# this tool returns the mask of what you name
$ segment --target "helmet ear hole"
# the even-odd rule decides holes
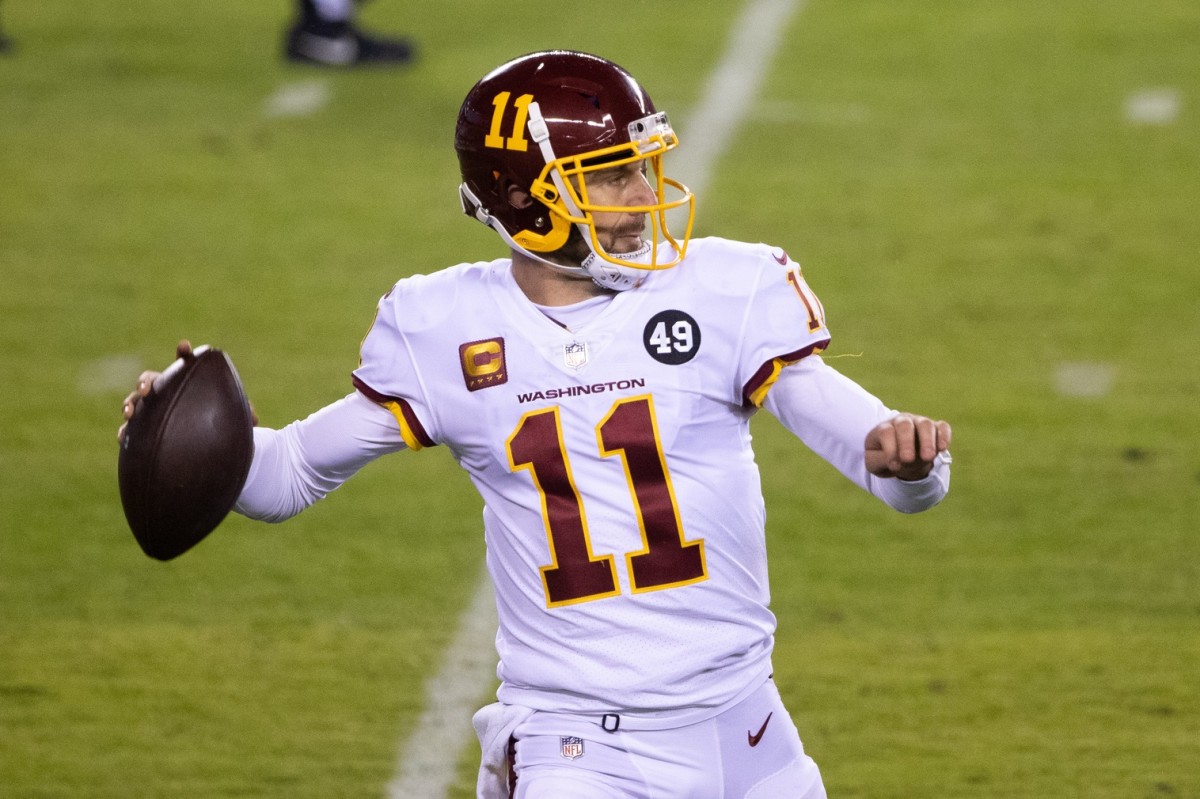
[[[505,176],[501,181],[500,189],[502,195],[512,207],[518,210],[523,210],[527,209],[533,205],[535,201],[528,190],[522,187],[509,177]]]

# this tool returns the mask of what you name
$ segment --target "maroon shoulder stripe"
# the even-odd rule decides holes
[[[750,407],[754,404],[751,398],[774,373],[776,361],[780,361],[786,364],[792,364],[814,353],[823,350],[828,344],[830,339],[826,338],[796,351],[772,359],[764,363],[755,373],[743,388],[742,396],[744,406]]]
[[[409,403],[402,398],[382,394],[365,383],[356,375],[352,375],[352,381],[355,388],[370,400],[381,405],[395,404],[399,409],[410,429],[423,447],[431,447],[436,446],[436,442],[427,434]]]

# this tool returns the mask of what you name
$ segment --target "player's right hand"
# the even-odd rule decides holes
[[[119,428],[117,434],[119,443],[123,443],[127,426],[129,421],[137,411],[142,399],[150,394],[153,390],[155,380],[161,375],[161,371],[144,371],[139,377],[136,387],[124,400],[122,410],[123,422]],[[189,340],[183,338],[176,347],[176,359],[189,357],[192,353],[192,346]]]

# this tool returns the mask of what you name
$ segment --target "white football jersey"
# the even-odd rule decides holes
[[[568,330],[539,311],[515,284],[508,259],[471,264],[402,280],[382,299],[354,376],[359,390],[393,409],[409,447],[445,444],[483,495],[488,567],[495,585],[500,626],[497,637],[501,701],[552,711],[622,714],[622,726],[711,713],[758,686],[769,670],[775,619],[769,607],[763,501],[748,423],[783,364],[823,349],[829,339],[820,305],[796,266],[780,249],[709,238],[691,241],[686,259],[676,268],[649,273],[640,287],[616,294],[609,305],[576,330]]]

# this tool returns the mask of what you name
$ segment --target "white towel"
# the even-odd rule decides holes
[[[508,755],[508,743],[516,727],[530,716],[535,711],[523,706],[493,703],[483,707],[474,714],[472,722],[482,750],[481,762],[477,782],[477,799],[509,799],[509,781],[510,765]]]

